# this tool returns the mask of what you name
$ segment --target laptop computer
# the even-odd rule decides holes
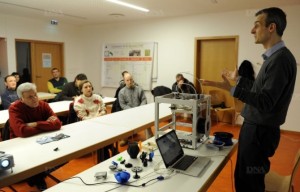
[[[170,169],[175,170],[181,173],[192,176],[197,177],[201,172],[208,164],[210,162],[210,158],[206,157],[197,156],[185,155],[176,133],[175,130],[173,130],[169,132],[156,139],[156,142],[162,157],[164,163],[166,167],[166,168]]]

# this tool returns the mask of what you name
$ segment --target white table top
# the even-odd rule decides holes
[[[59,102],[55,102],[49,103],[49,105],[52,109],[54,112],[54,113],[58,114],[66,112],[70,111],[69,110],[69,106],[72,101],[57,101]],[[4,127],[4,123],[5,124],[9,117],[9,115],[8,110],[1,110],[0,113],[0,128]]]
[[[109,105],[113,103],[116,99],[117,98],[109,97],[103,97],[103,102],[107,105]]]
[[[155,181],[151,182],[144,187],[133,187],[116,184],[103,184],[91,186],[86,186],[78,179],[71,179],[58,184],[45,191],[49,192],[66,191],[78,192],[87,191],[91,192],[108,191],[122,191],[138,192],[142,190],[147,192],[182,191],[206,191],[226,164],[236,148],[237,140],[234,141],[234,146],[218,151],[207,149],[203,144],[196,150],[184,149],[185,153],[188,154],[211,157],[211,161],[207,167],[202,171],[198,177],[193,177],[178,173],[171,174],[171,177],[161,181]],[[101,163],[75,176],[81,177],[86,183],[92,183],[110,181],[116,182],[114,176],[114,172],[109,169],[112,161],[118,162],[117,158],[121,157],[126,160],[126,163],[131,163],[135,166],[142,166],[141,160],[139,158],[135,159],[130,159],[130,158],[125,150],[124,152]],[[137,180],[132,177],[136,174],[130,169],[119,163],[119,167],[128,171],[131,175],[129,182],[133,185],[139,185],[157,177],[160,175],[166,175],[166,170],[158,150],[156,150],[153,162],[148,162],[148,167],[144,167],[142,172],[138,173],[141,178]],[[94,175],[100,171],[107,171],[107,180],[95,180]],[[155,167],[160,169],[157,171],[154,170]]]
[[[1,142],[0,143],[0,151],[4,151],[6,154],[10,154],[14,156],[15,167],[13,167],[13,174],[8,170],[0,173],[0,188],[17,182],[41,172],[50,167],[59,165],[101,148],[109,144],[115,140],[119,140],[118,136],[128,132],[128,128],[122,127],[118,127],[107,125],[103,125],[87,120],[63,126],[61,130],[58,131],[45,133],[26,138],[17,138]],[[45,136],[54,136],[59,133],[63,133],[71,137],[41,145],[37,143],[36,140]],[[59,149],[58,151],[54,151],[55,147]]]
[[[132,135],[136,130],[140,130],[144,125],[137,126],[133,129],[131,125],[119,125],[99,122],[94,119],[91,119],[63,126],[61,130],[54,132],[41,134],[26,138],[17,138],[6,141],[0,142],[0,151],[3,151],[14,156],[16,166],[13,168],[14,173],[10,174],[10,170],[0,173],[0,181],[1,179],[0,188],[12,184],[36,174],[45,170],[45,168],[59,165],[70,160],[101,148],[109,144],[116,142],[125,137]],[[36,143],[36,139],[45,136],[53,136],[61,132],[72,137],[42,145]],[[136,120],[135,116],[128,114],[131,110],[120,111],[119,113],[130,117],[132,122]],[[148,122],[145,121],[144,123],[153,125],[154,121],[153,117],[149,116]],[[112,116],[114,114],[109,114],[104,116],[98,117],[100,119],[108,116]],[[56,147],[60,148],[58,152],[53,151]],[[154,107],[154,104],[149,104],[148,107]],[[141,107],[140,111],[144,111],[145,107]],[[167,105],[161,108],[169,109]],[[169,117],[170,112],[164,115]],[[161,116],[162,120],[166,116]],[[109,121],[113,121],[112,117]],[[118,119],[113,120],[118,122]],[[138,109],[138,106],[134,111]]]
[[[139,129],[144,129],[150,127],[154,124],[155,118],[155,103],[149,103],[149,104],[117,112],[113,113],[109,115],[103,116],[96,118],[90,120],[100,123],[117,126],[126,126],[130,127],[138,132],[141,130]],[[171,117],[171,115],[170,104],[160,104],[160,108],[159,117],[161,121],[172,118]],[[138,130],[136,129],[139,128]]]
[[[39,100],[45,100],[54,99],[56,96],[57,95],[53,93],[43,92],[37,92],[37,93]]]
[[[69,106],[72,101],[57,101],[59,102],[55,102],[49,103],[50,106],[54,112],[55,113],[58,115],[65,113],[69,111]],[[8,121],[9,115],[8,110],[1,110],[0,113],[0,128],[3,128],[5,123],[6,123],[7,119]],[[116,99],[116,98],[109,97],[105,97],[104,96],[103,101],[106,105],[113,103]]]

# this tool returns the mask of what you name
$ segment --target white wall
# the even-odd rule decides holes
[[[162,85],[171,86],[175,79],[175,74],[182,71],[193,73],[194,69],[194,48],[195,38],[200,37],[226,36],[239,35],[239,49],[238,62],[247,59],[255,63],[262,63],[261,55],[265,49],[260,45],[255,45],[253,36],[250,33],[255,18],[254,16],[255,10],[251,11],[242,11],[214,14],[210,14],[148,21],[78,27],[61,23],[57,26],[52,26],[43,19],[28,19],[0,14],[0,37],[7,38],[8,54],[8,72],[10,73],[16,70],[15,47],[15,39],[29,39],[60,42],[64,42],[65,46],[65,68],[66,76],[71,82],[77,73],[84,72],[93,83],[95,87],[95,91],[107,96],[114,96],[115,89],[101,87],[100,76],[101,72],[102,46],[105,43],[140,42],[158,42],[158,79],[156,85]],[[287,46],[294,54],[298,63],[300,60],[300,54],[297,48],[300,44],[299,34],[300,30],[298,23],[300,16],[300,6],[295,6],[291,7],[282,7],[287,14],[288,24],[284,37],[285,42]],[[299,112],[299,96],[295,96],[292,101],[286,125],[282,128],[297,131],[299,131],[300,120],[295,117],[295,112]],[[298,73],[295,95],[300,94],[300,78]],[[152,96],[147,92],[148,101],[153,101]],[[259,70],[259,64],[254,67]],[[192,77],[186,76],[188,79],[193,80]]]
[[[95,74],[88,78],[99,85],[95,89],[100,91],[103,95],[114,96],[115,89],[101,87],[100,80],[102,44],[107,43],[136,42],[158,42],[158,80],[156,85],[160,85],[171,86],[175,79],[175,73],[186,71],[193,73],[194,69],[194,45],[196,37],[228,36],[235,35],[239,35],[239,52],[238,59],[240,64],[245,58],[254,63],[256,71],[258,71],[262,62],[261,55],[264,51],[262,45],[255,45],[253,36],[250,32],[253,26],[256,10],[252,11],[241,11],[216,14],[212,14],[174,18],[159,20],[118,24],[112,24],[83,27],[81,36],[85,36],[82,48],[90,50],[84,54],[86,64],[94,67],[86,68],[87,74]],[[287,46],[294,54],[298,62],[300,61],[300,54],[297,48],[300,43],[300,39],[298,37],[300,33],[300,28],[298,25],[298,18],[300,18],[300,6],[295,6],[291,7],[283,7],[287,15],[288,21],[288,26],[285,32],[284,39]],[[288,126],[283,126],[284,129],[299,131],[298,126],[300,122],[297,118],[292,118],[293,111],[289,111]],[[300,93],[299,87],[300,83],[298,77],[297,84],[296,93]],[[147,98],[151,101],[153,100],[151,95],[147,92]],[[291,105],[298,102],[294,98]],[[192,77],[186,76],[188,79],[193,80]],[[221,74],[216,71],[216,75]],[[299,106],[296,110],[300,111]]]
[[[7,39],[8,69],[8,74],[16,71],[16,64],[15,41],[16,39],[37,40],[43,41],[64,42],[64,58],[66,77],[71,81],[73,80],[76,74],[84,69],[84,66],[82,66],[82,61],[83,57],[82,53],[83,51],[80,46],[81,38],[78,31],[81,28],[70,25],[64,24],[60,24],[57,26],[50,25],[50,20],[45,20],[45,18],[41,16],[41,19],[32,19],[24,18],[8,15],[4,15],[0,14],[0,37],[3,37]],[[2,74],[2,76],[8,75],[7,74]]]

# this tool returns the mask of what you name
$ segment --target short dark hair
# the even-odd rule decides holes
[[[10,75],[16,76],[14,75],[19,75],[19,76],[21,75],[17,72],[14,72]]]
[[[183,75],[180,73],[179,72],[176,76],[176,78],[180,78],[179,77],[183,78]]]
[[[8,75],[4,78],[4,82],[6,82],[8,77],[15,77],[15,75]]]
[[[259,11],[254,15],[257,16],[262,14],[266,14],[266,21],[265,19],[266,27],[268,27],[271,23],[275,23],[276,27],[276,31],[277,33],[280,37],[282,36],[287,24],[286,18],[286,14],[280,8],[274,7],[269,8],[263,9]]]
[[[122,73],[122,77],[124,77],[125,74],[130,72],[126,71],[123,71]]]
[[[79,74],[75,77],[74,81],[79,80],[87,80],[87,76],[85,74],[81,73]]]
[[[57,68],[52,68],[51,72],[52,71],[57,70],[59,71],[59,69]]]

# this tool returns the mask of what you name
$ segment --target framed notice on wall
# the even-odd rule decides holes
[[[121,74],[123,71],[127,71],[132,74],[135,82],[139,85],[145,90],[151,90],[152,86],[152,80],[156,78],[157,74],[156,69],[158,68],[153,64],[156,62],[156,58],[153,57],[156,55],[157,44],[153,42],[148,43],[122,43],[106,44],[103,46],[102,73],[102,85],[105,87],[118,87],[119,83],[122,78]]]
[[[51,68],[52,66],[52,57],[51,53],[42,53],[42,56],[43,68]]]

